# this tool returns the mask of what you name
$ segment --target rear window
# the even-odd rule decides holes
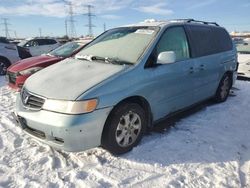
[[[219,28],[214,27],[202,26],[188,26],[189,33],[191,44],[192,56],[195,57],[199,57],[206,56],[231,50],[232,50],[232,41],[229,35],[225,29],[218,27]]]

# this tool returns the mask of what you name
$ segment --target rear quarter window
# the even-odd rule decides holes
[[[222,28],[213,28],[213,31],[215,39],[216,48],[218,53],[221,52],[229,51],[233,49],[232,39],[231,38],[226,30]]]

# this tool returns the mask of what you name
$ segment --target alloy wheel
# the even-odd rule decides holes
[[[133,144],[137,139],[141,131],[142,125],[141,119],[139,115],[137,113],[130,111],[129,112],[121,117],[116,130],[115,134],[116,134],[115,136],[117,144],[122,147],[127,147]]]
[[[230,81],[228,75],[223,81],[221,88],[221,90],[220,95],[221,93],[221,98],[224,98],[222,99],[226,98],[230,89]]]

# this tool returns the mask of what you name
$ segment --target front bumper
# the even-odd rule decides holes
[[[112,107],[96,110],[91,113],[79,115],[70,115],[58,113],[42,110],[38,111],[34,111],[24,108],[20,99],[20,95],[17,96],[16,109],[15,116],[17,117],[18,123],[24,131],[31,136],[55,148],[74,152],[86,150],[95,147],[100,146],[102,133],[105,122],[112,108]]]

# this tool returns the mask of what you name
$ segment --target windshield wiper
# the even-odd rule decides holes
[[[75,56],[75,58],[81,60],[96,61],[102,61],[106,63],[115,64],[122,65],[126,64],[127,65],[134,65],[133,63],[126,61],[121,60],[117,58],[113,58],[105,57],[90,55],[85,55],[83,56]]]
[[[135,64],[127,61],[126,61],[118,59],[112,59],[112,64],[125,65],[133,65]]]
[[[103,61],[106,63],[112,63],[112,59],[108,57],[92,56],[91,58],[92,60]]]
[[[122,65],[126,64],[129,65],[133,65],[133,63],[126,61],[121,60],[118,58],[101,57],[99,56],[92,56],[92,60],[103,61],[107,63]]]

